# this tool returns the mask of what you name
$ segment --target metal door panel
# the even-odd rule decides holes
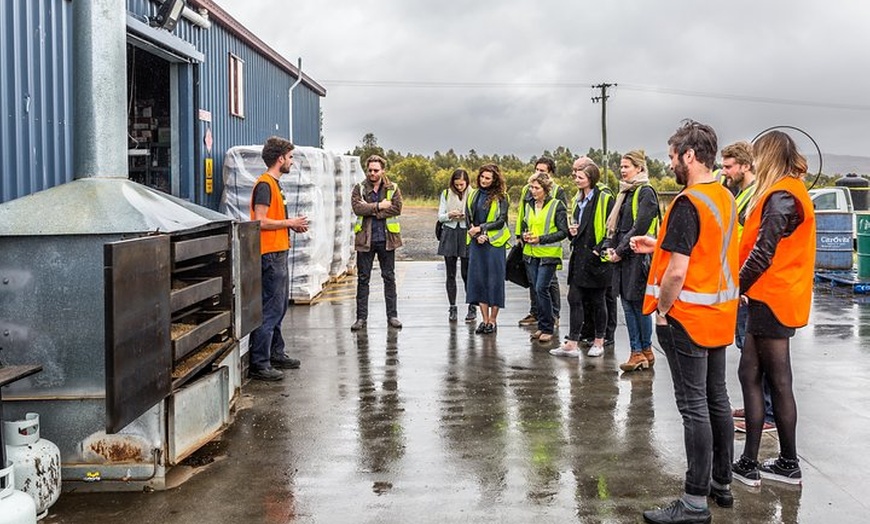
[[[259,222],[241,222],[236,225],[239,239],[238,259],[239,275],[239,282],[237,283],[240,324],[237,334],[239,338],[246,336],[262,323],[262,290],[261,275],[262,277],[260,246],[260,229]]]
[[[104,244],[104,251],[106,359],[106,433],[116,433],[169,395],[171,386],[170,291],[170,240],[167,234]]]

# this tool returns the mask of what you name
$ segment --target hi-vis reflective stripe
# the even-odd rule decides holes
[[[724,227],[724,221],[718,209],[708,196],[700,192],[689,189],[685,191],[696,197],[708,207],[715,219],[720,229],[724,233],[722,249],[720,253],[720,263],[722,270],[720,274],[719,291],[715,293],[701,293],[682,290],[677,299],[686,303],[702,305],[714,305],[739,298],[739,288],[736,283],[727,260],[727,253],[731,238],[734,233],[734,222],[730,223],[726,231]],[[646,294],[659,298],[661,289],[657,284],[646,285]],[[731,215],[736,217],[736,205],[732,199],[731,204]]]
[[[554,198],[548,203],[548,210],[546,215],[542,234],[549,234],[554,227],[553,220],[556,208],[561,202]],[[531,206],[526,202],[525,218],[524,216],[528,229],[528,217],[531,216],[533,211]],[[538,248],[561,246],[561,241],[547,244],[538,244],[534,247],[540,247]]]

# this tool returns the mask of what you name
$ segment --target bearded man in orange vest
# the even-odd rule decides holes
[[[739,272],[735,201],[730,192],[716,180],[711,170],[717,153],[717,136],[710,126],[687,120],[668,141],[671,166],[678,183],[685,186],[672,203],[665,215],[658,240],[645,236],[636,236],[629,241],[632,249],[640,253],[653,253],[643,306],[643,314],[656,313],[656,335],[667,357],[673,381],[677,406],[682,416],[688,465],[683,496],[666,507],[643,512],[645,521],[652,523],[707,523],[712,519],[707,500],[708,494],[720,506],[729,507],[734,504],[730,489],[732,477],[730,464],[733,454],[733,422],[726,386],[726,346],[733,342],[739,296]]]
[[[252,379],[268,381],[281,380],[285,375],[277,369],[297,369],[301,362],[286,355],[281,325],[288,306],[289,283],[288,268],[288,252],[290,247],[289,230],[301,233],[308,231],[308,221],[307,216],[287,217],[286,200],[278,182],[282,175],[289,173],[292,163],[294,146],[291,142],[279,137],[270,137],[264,145],[261,155],[268,169],[258,179],[253,191],[251,207],[251,219],[260,221],[263,323],[252,332],[250,339],[249,360],[249,375]]]

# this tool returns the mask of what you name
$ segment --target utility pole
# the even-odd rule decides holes
[[[601,95],[592,97],[593,104],[600,101],[602,109],[601,116],[602,140],[603,157],[605,184],[607,179],[608,160],[607,153],[607,142],[606,119],[606,103],[609,97],[607,94],[607,89],[611,87],[616,87],[618,84],[602,83],[597,85],[591,86],[595,89],[600,89]]]

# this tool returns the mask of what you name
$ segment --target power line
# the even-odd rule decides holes
[[[580,82],[503,82],[427,81],[369,80],[327,80],[321,82],[328,88],[347,87],[378,88],[452,89],[508,89],[515,88],[538,89],[554,89],[599,88],[599,85]],[[735,101],[833,109],[864,111],[870,111],[870,105],[826,102],[724,93],[697,91],[665,87],[634,84],[620,84],[620,88],[631,91],[655,93],[668,95],[707,98]]]

